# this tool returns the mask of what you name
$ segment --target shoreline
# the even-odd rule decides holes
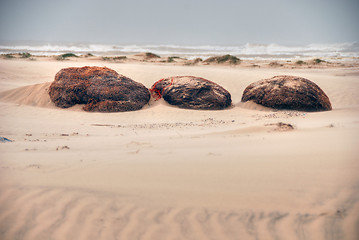
[[[25,53],[3,54],[0,55],[0,59],[8,60],[47,61],[63,61],[80,62],[85,61],[111,63],[125,64],[128,63],[145,63],[181,66],[227,66],[235,68],[256,68],[301,69],[312,69],[335,68],[359,68],[359,58],[347,58],[331,57],[323,58],[309,57],[285,59],[243,59],[230,55],[221,55],[209,56],[205,58],[198,58],[190,59],[183,57],[169,55],[161,56],[151,53],[151,52],[128,55],[95,56],[91,54],[79,55],[69,53],[58,55],[45,56],[31,55],[30,53],[24,52]]]

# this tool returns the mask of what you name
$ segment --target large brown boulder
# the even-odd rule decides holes
[[[231,96],[229,92],[225,89],[219,85],[203,78],[191,76],[176,76],[159,80],[154,84],[150,90],[153,96],[158,99],[162,97],[171,105],[175,105],[181,108],[192,109],[215,110],[223,109],[229,107],[231,104]]]
[[[141,109],[150,100],[150,94],[147,88],[140,83],[136,82],[129,78],[119,74],[115,71],[105,67],[91,67],[87,66],[79,68],[75,67],[62,69],[56,74],[54,82],[50,85],[49,94],[51,99],[57,107],[67,108],[77,104],[87,104],[82,108],[87,111],[112,112],[132,111]]]
[[[283,75],[281,76],[277,76],[252,83],[245,89],[242,98],[242,102],[253,101],[264,106],[277,109],[284,109],[304,111],[324,111],[332,109],[329,99],[322,89],[321,89],[314,83],[304,78],[292,76]]]

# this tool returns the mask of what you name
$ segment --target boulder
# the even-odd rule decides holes
[[[279,109],[284,109],[304,111],[326,111],[332,109],[328,96],[314,83],[307,79],[299,77],[282,75],[283,76],[277,76],[252,83],[245,89],[242,98],[242,102],[253,101],[264,106]]]
[[[87,111],[112,112],[132,111],[141,109],[150,100],[150,94],[147,88],[140,83],[136,82],[129,78],[119,74],[115,71],[105,67],[91,67],[88,66],[79,68],[75,67],[62,69],[56,74],[54,82],[50,85],[49,92],[50,97],[57,107],[67,108],[77,104],[87,104],[82,108]]]
[[[158,99],[162,97],[171,105],[175,105],[181,108],[192,109],[214,110],[218,110],[226,108],[231,105],[231,96],[229,92],[225,89],[219,85],[203,78],[191,76],[176,76],[159,80],[154,84],[150,90],[153,96]]]

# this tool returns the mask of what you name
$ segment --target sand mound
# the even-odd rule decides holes
[[[253,101],[248,101],[246,102],[240,102],[236,104],[236,106],[246,109],[252,110],[265,111],[273,111],[273,109],[266,107],[262,105],[258,104]]]
[[[18,88],[6,91],[0,93],[0,101],[7,102],[11,102],[19,104],[28,105],[38,107],[46,107],[51,108],[55,107],[54,103],[52,103],[48,94],[48,90],[51,83],[52,82],[46,82],[46,83],[31,85]]]

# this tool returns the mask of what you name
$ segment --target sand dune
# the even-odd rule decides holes
[[[292,70],[288,69],[248,69],[206,66],[193,67],[140,64],[108,64],[109,67],[150,87],[157,80],[163,77],[177,75],[192,75],[205,77],[219,83],[231,92],[234,104],[231,108],[221,111],[199,111],[180,109],[169,105],[162,101],[153,101],[141,111],[118,113],[86,113],[78,106],[67,110],[54,107],[47,94],[47,88],[57,70],[75,63],[43,61],[12,61],[0,60],[1,85],[6,91],[0,92],[0,135],[14,141],[0,144],[0,239],[8,240],[19,239],[191,239],[316,239],[357,240],[359,235],[359,181],[358,174],[359,100],[357,96],[359,80],[355,69]],[[328,95],[332,102],[333,111],[314,113],[291,111],[274,111],[252,103],[239,103],[245,87],[252,82],[279,74],[287,74],[305,77],[317,83]],[[76,65],[94,65],[94,63],[76,61]],[[10,83],[13,76],[17,84]]]
[[[48,90],[51,83],[52,82],[48,82],[48,83],[37,84],[18,88],[11,90],[5,91],[0,93],[0,100],[6,102],[11,102],[19,104],[28,105],[38,107],[55,107],[55,106],[52,102],[48,94]]]

